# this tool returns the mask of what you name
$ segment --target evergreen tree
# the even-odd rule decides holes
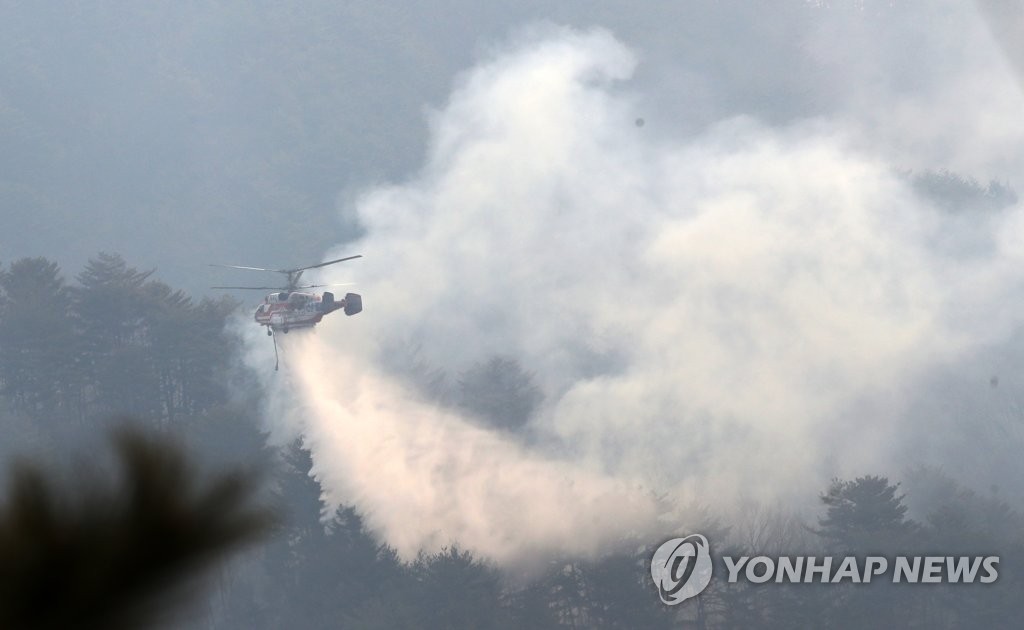
[[[137,271],[116,254],[101,253],[90,260],[78,278],[80,285],[74,289],[74,310],[81,342],[81,364],[87,367],[95,413],[130,413],[156,419],[172,420],[179,414],[195,414],[224,402],[223,377],[230,351],[223,330],[225,319],[238,304],[227,297],[217,300],[205,299],[197,305],[183,292],[151,278],[153,271]]]
[[[13,262],[8,270],[0,272],[0,284],[4,298],[0,309],[0,350],[4,358],[0,363],[0,379],[3,385],[3,393],[17,410],[39,418],[67,418],[76,415],[80,387],[76,359],[77,342],[69,309],[70,293],[56,263],[42,258],[26,258]]]
[[[75,312],[91,358],[101,356],[112,349],[129,343],[137,338],[146,309],[142,288],[148,278],[153,274],[153,270],[142,272],[128,266],[120,255],[101,252],[88,261],[84,269],[76,278],[80,286],[75,290]]]
[[[850,481],[834,480],[821,499],[826,507],[826,515],[819,520],[817,533],[824,539],[827,550],[834,553],[833,565],[844,556],[856,556],[863,563],[865,556],[908,554],[915,548],[915,537],[920,535],[921,525],[906,518],[907,507],[904,503],[904,495],[899,494],[899,484],[891,484],[886,477],[869,475]],[[866,625],[903,626],[914,617],[907,612],[913,607],[915,594],[910,589],[876,581],[866,585],[850,583],[830,586],[828,596],[831,601],[822,618],[833,627],[860,628]]]
[[[905,551],[905,545],[918,530],[919,526],[906,518],[907,507],[904,503],[904,495],[898,494],[899,484],[891,484],[885,476],[864,476],[851,481],[834,480],[821,499],[827,509],[825,516],[819,519],[817,533],[829,543],[833,550],[842,552],[871,553],[887,551]]]
[[[415,586],[410,594],[414,609],[422,626],[432,628],[465,628],[492,629],[511,628],[511,619],[506,608],[501,577],[495,568],[477,559],[469,552],[453,546],[433,554],[420,556],[410,569]]]

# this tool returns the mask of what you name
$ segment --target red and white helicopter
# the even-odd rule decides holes
[[[254,318],[257,323],[266,327],[268,336],[278,332],[288,333],[291,329],[311,328],[321,321],[324,316],[338,310],[343,310],[346,315],[351,316],[362,311],[361,295],[347,292],[343,299],[337,301],[333,293],[325,291],[322,295],[300,290],[343,285],[299,285],[298,281],[304,271],[363,257],[356,255],[294,269],[271,269],[231,265],[212,265],[237,269],[272,272],[287,275],[287,284],[283,287],[223,286],[211,287],[217,289],[268,290],[275,291],[267,295],[254,314]]]

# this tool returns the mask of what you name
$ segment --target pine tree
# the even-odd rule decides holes
[[[13,262],[9,269],[0,273],[0,284],[4,297],[0,310],[0,351],[5,359],[0,363],[0,379],[3,393],[17,410],[39,418],[70,418],[76,415],[80,384],[77,378],[76,352],[77,346],[69,307],[70,293],[56,263],[42,258],[26,258]]]

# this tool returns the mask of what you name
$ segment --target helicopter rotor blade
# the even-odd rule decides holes
[[[316,288],[331,287],[352,286],[357,283],[349,283],[320,284],[318,284],[297,286],[296,289],[303,289]]]
[[[210,264],[209,266],[229,268],[247,270],[252,270],[274,272],[278,272],[285,273],[285,271],[272,269],[263,268],[247,266],[230,265],[222,264]]]
[[[286,270],[274,270],[286,273],[293,273],[310,269],[318,268],[326,266],[345,261],[361,258],[362,254],[359,254],[320,263],[304,267]]]
[[[212,286],[211,289],[225,289],[234,290],[238,289],[243,290],[268,290],[275,291],[286,290],[281,287],[258,287],[236,286]]]

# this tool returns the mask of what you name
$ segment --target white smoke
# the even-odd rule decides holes
[[[654,503],[636,486],[572,464],[546,459],[444,411],[421,402],[370,365],[361,364],[348,356],[339,357],[316,335],[296,335],[282,342],[302,362],[286,371],[294,371],[294,397],[308,404],[285,413],[297,426],[314,460],[312,473],[322,486],[325,505],[355,504],[363,513],[368,525],[406,557],[414,557],[420,549],[434,550],[456,543],[503,562],[561,550],[578,555],[595,555],[624,531],[641,532],[654,518]]]
[[[432,117],[432,147],[421,173],[403,184],[370,190],[354,205],[367,236],[334,253],[364,253],[366,259],[322,274],[329,283],[358,279],[367,310],[355,318],[331,315],[312,333],[283,339],[283,374],[268,373],[267,340],[253,338],[252,364],[265,370],[276,438],[303,436],[329,513],[339,504],[354,504],[380,536],[406,556],[455,542],[502,562],[556,549],[577,554],[596,554],[627,534],[651,531],[657,516],[652,494],[666,493],[680,505],[694,502],[726,507],[739,498],[771,499],[813,495],[830,476],[888,471],[905,438],[904,414],[925,371],[1006,335],[1020,319],[1019,301],[1007,298],[1021,288],[1024,222],[1019,210],[1005,211],[986,225],[991,245],[984,255],[954,261],[935,246],[948,229],[946,219],[914,194],[905,177],[838,125],[819,119],[772,130],[747,117],[725,120],[685,143],[658,137],[653,125],[637,125],[636,97],[623,88],[636,63],[633,53],[607,32],[555,29],[506,51],[462,77],[447,106]],[[543,454],[430,403],[384,368],[393,339],[414,339],[425,363],[455,374],[495,354],[514,356],[534,374],[546,398],[531,428],[543,443],[567,444],[572,456]]]

